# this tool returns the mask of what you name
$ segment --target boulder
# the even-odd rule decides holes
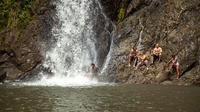
[[[168,75],[169,73],[170,72],[162,71],[164,72],[160,72],[156,77],[156,81],[160,83],[164,81],[169,79]]]
[[[0,74],[0,82],[4,83],[4,81],[5,81],[7,77],[7,73],[5,72],[2,74]]]

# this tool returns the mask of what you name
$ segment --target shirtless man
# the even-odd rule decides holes
[[[91,73],[89,77],[94,78],[95,78],[99,75],[100,75],[101,72],[100,71],[98,67],[97,68],[93,62],[91,65]]]
[[[132,48],[129,54],[129,60],[128,58],[129,68],[131,65],[131,63],[134,59],[134,65],[133,66],[135,67],[138,59],[137,54],[138,56],[138,51],[136,47],[135,47],[133,48]]]
[[[158,58],[158,61],[160,61],[162,53],[162,48],[158,46],[160,45],[158,44],[157,43],[154,49],[153,48],[153,53],[151,57],[151,64],[153,64]]]
[[[175,55],[172,55],[172,57],[169,62],[168,62],[169,68],[170,73],[173,67],[176,68],[176,71],[177,71],[177,79],[179,79],[179,62],[177,61],[177,58],[175,57]],[[171,63],[171,64],[170,63]],[[169,64],[170,64],[170,65]]]
[[[141,52],[141,55],[139,57],[140,61],[137,66],[136,70],[141,66],[146,65],[148,71],[148,66],[149,68],[147,57],[144,53],[145,52]]]

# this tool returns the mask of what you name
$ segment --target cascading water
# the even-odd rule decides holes
[[[140,32],[138,43],[137,48],[140,52],[142,48],[143,47],[141,43],[142,41],[143,30],[143,28]]]
[[[137,42],[137,47],[138,51],[141,51],[143,47],[142,43],[141,45],[142,41],[143,33],[144,27],[142,23],[141,19],[139,19],[139,23],[142,29],[140,32],[139,37],[138,44]]]
[[[50,68],[55,75],[60,76],[71,76],[81,74],[79,73],[84,71],[82,69],[86,66],[90,65],[90,63],[95,61],[96,54],[95,49],[94,43],[95,43],[94,37],[94,33],[92,29],[92,23],[90,20],[90,7],[91,1],[87,0],[76,1],[74,0],[61,0],[61,2],[59,3],[57,11],[58,11],[57,15],[59,19],[61,26],[56,26],[54,27],[52,32],[57,41],[55,47],[50,50],[46,55],[46,62],[43,64],[47,67],[51,67]]]
[[[53,85],[66,86],[71,86],[76,85],[80,86],[85,85],[89,85],[98,83],[97,81],[88,79],[86,76],[88,73],[88,68],[91,63],[96,63],[96,59],[97,55],[95,45],[96,42],[95,37],[95,31],[93,31],[93,26],[95,23],[95,18],[94,14],[96,13],[95,10],[92,10],[94,2],[98,2],[99,1],[83,0],[61,0],[56,2],[57,8],[57,16],[59,24],[54,26],[52,30],[52,34],[56,42],[55,43],[49,51],[45,54],[46,58],[43,67],[50,69],[53,76],[51,77],[46,77],[43,72],[41,74],[43,78],[39,81],[32,83],[28,83],[31,85],[37,84],[38,85],[45,85],[49,86]]]

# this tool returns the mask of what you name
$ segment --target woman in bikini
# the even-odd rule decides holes
[[[172,57],[168,63],[169,66],[169,70],[171,72],[172,68],[176,68],[176,72],[177,72],[177,79],[179,79],[179,62],[177,61],[177,58],[175,57],[175,55],[172,55]],[[170,63],[171,63],[171,64]],[[170,64],[170,65],[169,64]]]

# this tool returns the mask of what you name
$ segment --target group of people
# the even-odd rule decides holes
[[[153,64],[154,64],[154,63],[157,59],[160,63],[162,54],[162,48],[158,46],[160,45],[158,44],[156,44],[155,48],[153,50],[150,61],[151,61],[150,65],[149,64],[147,57],[143,51],[141,51],[140,55],[138,55],[138,51],[136,47],[133,47],[130,52],[129,55],[128,61],[128,65],[130,68],[132,61],[133,63],[133,67],[136,67],[136,70],[141,66],[145,65],[147,70],[149,69],[149,66]],[[168,63],[167,63],[169,66],[169,71],[171,72],[172,69],[175,68],[177,72],[177,79],[179,79],[179,63],[175,55],[172,55],[172,57]]]
[[[156,44],[155,48],[153,50],[150,60],[151,63],[149,64],[146,54],[142,51],[140,52],[140,56],[137,49],[138,48],[134,47],[132,48],[129,54],[128,63],[129,68],[133,62],[133,67],[136,67],[136,70],[140,67],[144,65],[145,65],[147,70],[148,70],[150,65],[154,64],[154,63],[157,59],[160,63],[161,59],[162,53],[163,52],[161,47],[159,47],[159,44]],[[172,55],[172,56],[168,63],[167,63],[169,66],[169,72],[171,72],[173,68],[175,68],[177,72],[177,79],[179,79],[179,63],[175,55]],[[95,66],[96,65],[92,63],[91,66],[91,75],[90,73],[89,77],[93,78],[97,77],[101,73],[99,68]]]

